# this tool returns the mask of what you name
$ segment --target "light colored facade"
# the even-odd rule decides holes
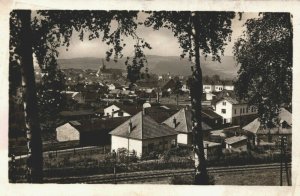
[[[210,93],[214,91],[213,87],[214,89],[214,85],[206,84],[204,84],[203,87],[203,91],[206,93]]]
[[[113,113],[116,111],[120,110],[120,108],[115,105],[112,105],[106,108],[104,108],[104,116],[108,116],[113,117]]]
[[[215,92],[219,92],[223,90],[224,88],[225,87],[221,84],[217,84],[219,85],[214,85],[214,90]]]
[[[78,130],[71,125],[69,124],[71,123],[65,123],[65,124],[60,126],[56,128],[56,139],[60,142],[69,141],[73,141],[80,140],[80,134]]]
[[[224,89],[227,90],[233,91],[234,89],[234,85],[224,85]]]
[[[118,110],[114,112],[113,112],[111,116],[111,117],[115,118],[116,117],[126,117],[131,116],[131,115],[123,110]]]
[[[156,151],[160,150],[161,151],[170,149],[176,140],[178,138],[175,136],[171,136],[155,138],[151,139],[141,140],[116,136],[112,135],[111,140],[111,149],[116,151],[117,153],[118,149],[124,148],[129,150],[129,152],[135,151],[138,157],[139,157],[144,153],[149,152]]]
[[[121,148],[125,148],[131,152],[134,150],[139,158],[142,154],[160,150],[168,150],[171,148],[172,144],[176,145],[177,141],[177,132],[165,125],[159,124],[149,116],[142,113],[144,112],[140,112],[135,115],[125,122],[110,132],[111,136],[111,150],[117,151]]]
[[[257,112],[256,108],[253,106],[247,106],[249,105],[242,103],[238,103],[235,99],[233,102],[225,99],[222,99],[216,103],[216,107],[215,112],[221,116],[222,116],[223,120],[223,124],[230,123],[232,123],[234,118],[239,118],[243,116],[256,114]]]
[[[210,101],[217,95],[212,94],[214,93],[209,92],[207,93],[206,94],[206,100]]]

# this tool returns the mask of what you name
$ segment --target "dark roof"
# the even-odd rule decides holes
[[[167,136],[177,135],[177,132],[165,125],[155,122],[150,116],[146,115],[145,115],[141,112],[139,112],[139,113],[132,117],[128,120],[116,128],[112,131],[109,133],[112,135],[128,138],[136,139],[141,140],[146,139],[157,138]],[[132,129],[133,130],[129,131],[129,125],[130,121],[132,124]]]
[[[118,117],[116,118],[97,119],[82,120],[78,121],[70,121],[69,123],[74,127],[81,132],[93,132],[104,131],[108,132],[112,130],[118,126],[126,121],[130,117]]]
[[[157,122],[160,123],[161,123],[174,114],[179,111],[176,109],[172,109],[170,108],[168,109],[161,106],[151,106],[153,107],[145,108],[145,111],[147,115],[148,115]]]
[[[173,89],[174,88],[176,83],[174,79],[170,79],[162,88],[162,90],[166,90],[170,88]]]
[[[248,139],[247,138],[246,136],[232,136],[234,137],[226,138],[225,141],[227,144],[232,144],[237,143]]]
[[[218,119],[223,117],[221,116],[215,112],[211,109],[207,108],[203,108],[202,110],[202,114],[204,118],[205,117],[212,119]]]
[[[268,128],[266,129],[262,127],[259,118],[257,118],[242,128],[245,130],[251,132],[255,134],[292,134],[292,115],[290,112],[283,108],[280,108],[280,110],[278,115],[278,119],[282,124],[282,122],[286,122],[288,125],[288,127],[284,128],[283,127],[274,125],[272,128],[268,129]]]
[[[64,111],[60,112],[60,115],[63,116],[74,116],[89,115],[93,115],[94,113],[93,111],[89,110],[78,110],[76,111]]]
[[[164,121],[165,124],[171,127],[174,127],[176,131],[181,132],[187,133],[192,132],[192,115],[191,110],[183,108],[169,118]],[[208,125],[206,123],[202,122],[202,130],[205,131],[213,129]],[[175,128],[174,122],[174,117],[176,120],[176,127]]]
[[[130,115],[134,115],[141,111],[142,111],[142,107],[135,104],[130,105],[128,104],[114,103],[109,106],[108,107],[112,106],[113,105],[114,105],[120,108],[120,110],[122,110],[130,114]],[[114,112],[116,112],[120,111],[118,110],[116,111]]]

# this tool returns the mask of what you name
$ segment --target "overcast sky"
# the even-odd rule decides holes
[[[145,50],[145,55],[175,56],[179,56],[181,53],[181,49],[179,48],[179,44],[177,40],[173,35],[171,31],[167,29],[163,29],[155,31],[151,28],[147,28],[142,26],[138,28],[137,32],[139,36],[144,38],[151,45],[152,49],[150,50]],[[67,52],[65,47],[61,47],[59,50],[59,58],[63,59],[64,58],[92,57],[105,57],[105,53],[109,47],[99,39],[95,39],[90,41],[86,38],[83,42],[78,39],[78,33],[74,33],[71,40],[71,43]],[[258,13],[244,13],[242,19],[243,20],[238,20],[238,16],[233,20],[232,27],[233,32],[232,35],[232,40],[228,44],[225,49],[225,56],[233,56],[232,51],[233,45],[237,38],[241,35],[243,30],[244,30],[243,25],[248,18],[258,17]],[[133,52],[132,44],[134,43],[129,37],[126,41],[127,47],[123,50],[124,56],[132,56]]]

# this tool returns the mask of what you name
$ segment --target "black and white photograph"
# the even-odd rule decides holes
[[[293,173],[294,148],[293,121],[294,100],[293,83],[298,78],[293,77],[295,48],[294,31],[299,26],[292,12],[261,10],[255,11],[211,9],[207,10],[133,9],[92,9],[70,9],[45,7],[25,8],[10,9],[8,13],[8,48],[6,48],[8,66],[7,89],[7,116],[8,122],[6,156],[7,171],[6,179],[10,185],[49,184],[91,184],[120,185],[175,185],[188,185],[202,189],[198,185],[215,185],[291,187],[295,183]]]

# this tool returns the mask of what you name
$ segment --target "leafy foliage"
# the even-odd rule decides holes
[[[196,12],[194,18],[196,17],[197,22],[195,25],[199,26],[200,31],[197,35],[193,32],[192,17],[192,12],[188,11],[161,11],[157,12],[147,12],[152,14],[146,19],[145,24],[147,26],[152,26],[156,30],[162,28],[166,28],[171,30],[178,39],[179,44],[182,49],[182,54],[180,55],[183,59],[187,55],[190,60],[195,56],[194,43],[194,38],[197,37],[199,41],[200,48],[203,56],[207,57],[208,53],[212,55],[212,59],[219,61],[221,60],[220,55],[224,55],[224,47],[228,38],[230,38],[232,32],[231,27],[231,19],[233,19],[236,13],[232,12]]]
[[[270,122],[277,116],[279,108],[284,105],[291,109],[292,91],[292,40],[293,36],[292,31],[291,15],[288,13],[262,13],[260,18],[247,20],[246,25],[246,30],[242,36],[236,41],[234,48],[234,54],[238,62],[241,66],[238,74],[238,78],[235,84],[236,93],[240,99],[244,99],[248,100],[249,104],[257,106],[260,119],[263,124]]]

